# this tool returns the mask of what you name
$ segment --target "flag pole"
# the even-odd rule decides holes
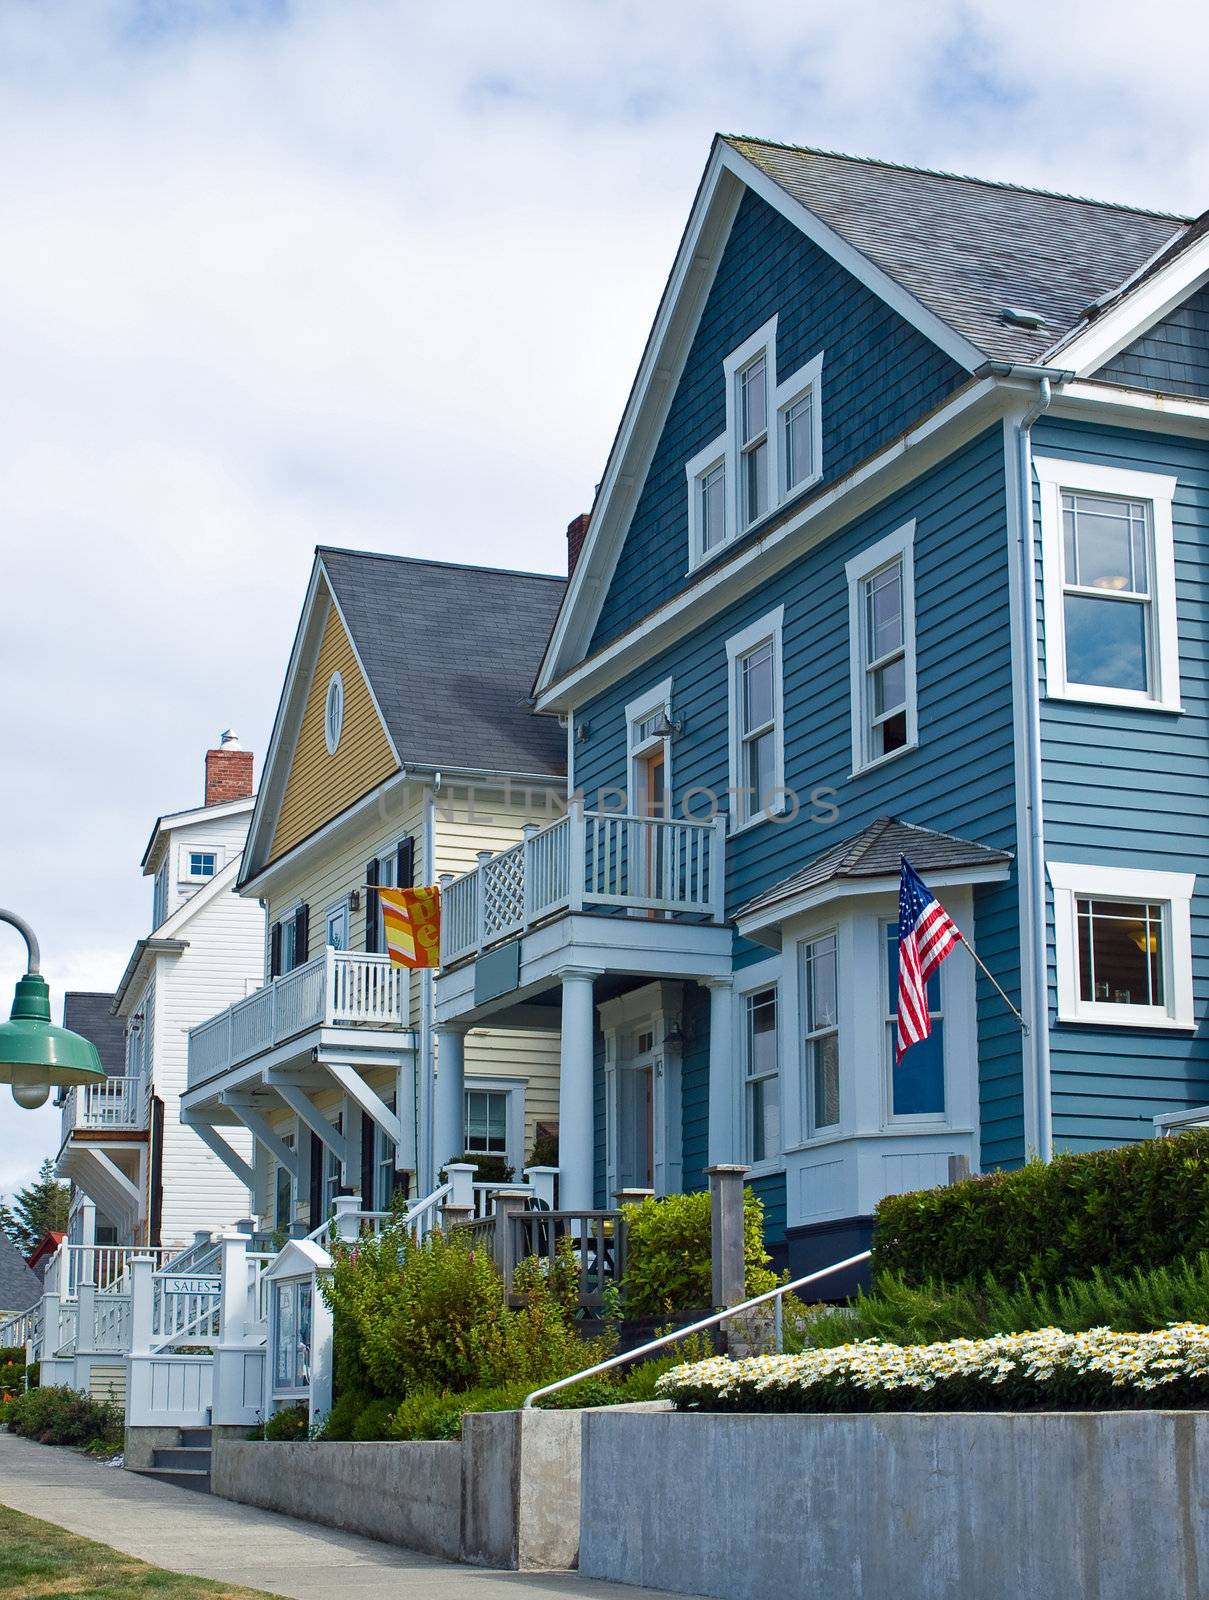
[[[958,931],[958,941],[992,985],[1019,1023],[1025,1035],[1029,1035],[1029,1027],[1023,1016],[964,936]]]

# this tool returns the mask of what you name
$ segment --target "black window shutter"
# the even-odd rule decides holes
[[[270,928],[270,977],[275,978],[281,975],[282,953],[282,926],[280,922],[275,922]]]
[[[295,945],[294,962],[295,966],[302,966],[309,958],[309,905],[303,904],[297,910],[295,916]]]
[[[397,847],[396,864],[396,883],[398,887],[408,888],[414,886],[414,839],[409,836],[401,841]]]
[[[323,1144],[316,1133],[310,1133],[309,1201],[310,1224],[313,1229],[325,1220],[323,1213]]]
[[[379,880],[379,862],[375,859],[366,864],[365,873],[367,887],[366,900],[365,949],[368,953],[376,953],[378,945],[378,894],[375,886]]]
[[[375,1174],[375,1125],[370,1117],[363,1112],[361,1118],[361,1210],[375,1210],[374,1182]]]

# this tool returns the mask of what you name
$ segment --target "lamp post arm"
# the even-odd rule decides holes
[[[0,908],[0,922],[6,922],[15,928],[22,936],[25,941],[28,952],[27,972],[31,975],[40,974],[40,949],[36,936],[27,922],[15,913]]]

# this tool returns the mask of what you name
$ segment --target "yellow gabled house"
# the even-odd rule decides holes
[[[378,892],[382,886],[430,884],[468,869],[558,813],[565,790],[565,740],[556,722],[532,715],[529,691],[565,587],[561,578],[322,548],[318,549],[283,688],[238,884],[267,910],[263,986],[190,1032],[184,1116],[202,1140],[253,1188],[262,1228],[283,1230],[323,1223],[338,1193],[361,1195],[363,1210],[385,1210],[400,1188],[410,1199],[430,1193],[449,1160],[495,1157],[520,1177],[538,1144],[549,1148],[558,1120],[558,1015],[518,1033],[434,1027],[433,972],[393,968],[386,957]],[[226,1137],[236,1127],[254,1135],[251,1169]]]

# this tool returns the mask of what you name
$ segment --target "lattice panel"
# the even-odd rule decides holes
[[[522,850],[517,848],[499,855],[486,864],[481,874],[485,938],[490,938],[517,928],[522,924],[524,912],[524,860]]]

